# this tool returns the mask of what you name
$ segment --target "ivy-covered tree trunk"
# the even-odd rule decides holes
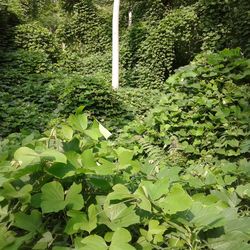
[[[119,88],[119,12],[120,0],[114,0],[113,13],[113,21],[112,28],[113,26],[112,33],[112,88],[115,90]]]

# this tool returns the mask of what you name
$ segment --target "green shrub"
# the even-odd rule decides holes
[[[128,126],[120,140],[124,141],[125,145],[132,145],[136,144],[144,153],[148,154],[150,146],[154,151],[154,147],[160,150],[164,158],[163,165],[167,161],[174,165],[184,166],[200,164],[210,167],[218,161],[224,160],[230,162],[238,161],[249,157],[249,140],[250,136],[249,117],[249,84],[249,60],[243,58],[239,49],[234,50],[225,50],[217,54],[204,54],[197,56],[196,60],[189,65],[179,69],[175,74],[168,79],[165,85],[165,97],[161,98],[158,105],[151,111],[145,119],[134,122]],[[142,148],[145,143],[145,150]],[[213,171],[217,171],[216,167]]]
[[[55,61],[58,56],[59,50],[59,46],[55,38],[55,35],[46,28],[42,26],[39,22],[35,21],[33,22],[28,22],[30,23],[23,24],[16,26],[15,31],[15,43],[18,48],[27,49],[27,50],[36,51],[41,51],[46,53],[47,54]]]
[[[75,48],[76,52],[80,51],[86,55],[89,53],[96,53],[100,52],[102,53],[107,50],[111,43],[111,19],[101,16],[97,9],[94,5],[91,0],[86,1],[82,1],[75,4],[73,14],[67,19],[65,23],[61,29],[60,35],[66,43],[66,44],[70,44],[71,49]]]
[[[57,71],[62,71],[70,73],[78,73],[85,76],[95,76],[104,78],[106,81],[110,81],[112,77],[111,74],[112,68],[111,63],[112,65],[112,53],[109,51],[104,54],[102,53],[93,53],[87,56],[82,53],[77,52],[73,52],[66,50],[65,52],[61,54],[60,59],[59,59],[55,69]]]
[[[119,99],[115,92],[112,91],[111,86],[106,83],[102,78],[93,77],[84,77],[76,74],[74,75],[70,75],[68,76],[62,75],[56,78],[52,83],[54,90],[59,92],[58,99],[58,108],[60,113],[67,115],[71,113],[80,106],[84,106],[86,110],[90,112],[92,116],[103,121],[110,121],[114,120],[115,123],[116,118],[122,117],[127,114],[126,108],[122,108],[122,103]]]
[[[203,42],[202,49],[205,50],[220,50],[226,48],[230,48],[241,47],[243,53],[248,57],[250,56],[250,31],[249,33],[250,18],[249,14],[250,8],[248,0],[231,0],[225,1],[215,0],[209,1],[201,0],[197,6],[197,13],[199,17],[200,21],[200,29],[202,33],[202,38]]]
[[[119,100],[122,102],[124,107],[132,112],[135,117],[137,116],[142,117],[146,115],[149,110],[156,106],[156,100],[160,98],[162,94],[159,90],[155,89],[155,90],[144,88],[139,88],[121,87],[117,92]]]
[[[135,82],[136,86],[152,88],[156,87],[160,88],[162,84],[173,70],[174,69],[186,64],[191,60],[199,48],[199,42],[198,35],[196,31],[198,24],[198,18],[196,14],[195,9],[192,5],[188,7],[183,7],[172,11],[167,14],[165,18],[162,19],[157,27],[152,29],[150,33],[142,44],[138,52],[139,56],[139,60],[132,73],[132,82]]]
[[[106,76],[100,72],[99,77],[87,76],[85,77],[78,74],[68,73],[62,69],[50,74],[52,65],[45,53],[18,50],[17,52],[4,53],[1,59],[0,66],[1,64],[0,75],[1,79],[0,90],[0,114],[1,126],[0,137],[4,137],[10,133],[17,132],[23,129],[34,129],[43,130],[51,119],[63,118],[80,106],[85,106],[85,110],[89,112],[98,119],[106,122],[104,123],[114,128],[127,122],[122,120],[132,116],[123,105],[116,94],[106,82]]]

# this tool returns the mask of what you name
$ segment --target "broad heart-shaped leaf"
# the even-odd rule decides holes
[[[213,228],[224,226],[225,222],[225,216],[223,215],[221,207],[220,207],[215,204],[214,204],[207,206],[199,202],[194,202],[191,209],[190,210],[194,217],[191,221],[198,228],[203,228],[203,230],[207,230]]]
[[[82,224],[81,229],[89,232],[89,233],[97,227],[97,212],[94,204],[91,204],[88,209],[88,220],[84,223]]]
[[[42,190],[41,200],[42,200],[41,204],[42,212],[44,213],[57,212],[64,209],[66,205],[65,201],[64,200],[64,191],[62,186],[59,182],[55,181],[42,185],[44,186],[40,189]]]
[[[33,150],[27,147],[22,147],[18,149],[17,149],[14,155],[15,160],[17,160],[22,167],[29,166],[27,165],[34,164],[40,162],[40,159],[38,154]]]
[[[249,183],[245,185],[241,185],[237,186],[236,190],[237,194],[242,198],[245,198],[246,197],[250,198],[250,183]]]
[[[49,149],[45,151],[40,154],[40,156],[41,158],[46,160],[50,160],[54,162],[58,162],[66,164],[67,162],[67,157],[62,153],[56,150],[52,149]]]
[[[161,234],[161,235],[165,232],[167,228],[165,226],[161,225],[159,225],[159,221],[155,220],[151,220],[150,219],[149,224],[148,232],[153,235]]]
[[[107,247],[105,240],[101,237],[97,235],[91,235],[82,239],[83,238],[76,238],[75,241],[75,248],[73,249],[82,250],[106,250],[108,249],[108,245]]]
[[[42,223],[41,214],[40,212],[36,210],[32,210],[31,214],[29,215],[26,214],[22,212],[16,213],[14,217],[15,217],[15,220],[14,225],[19,228],[23,229],[29,232],[35,233],[36,232],[41,232],[42,227]]]
[[[151,203],[148,199],[142,187],[139,187],[135,192],[134,194],[137,199],[138,199],[137,206],[146,211],[147,211],[151,212],[152,206],[151,207]]]
[[[3,184],[3,190],[1,190],[1,195],[7,198],[17,198],[21,200],[23,204],[24,203],[29,203],[31,198],[31,194],[30,194],[33,188],[33,186],[29,184],[27,184],[20,189],[21,190],[17,190],[8,182],[7,182]]]
[[[117,184],[111,189],[115,190],[113,192],[108,194],[107,199],[107,200],[111,201],[109,200],[121,200],[125,199],[134,198],[134,195],[130,193],[130,192],[127,188],[127,187],[121,184]]]
[[[103,223],[107,225],[110,229],[114,231],[119,228],[122,227],[127,227],[131,225],[139,223],[140,219],[141,218],[137,215],[136,214],[134,208],[136,207],[134,206],[127,207],[124,203],[118,203],[120,204],[106,205],[104,207],[104,211],[108,218],[101,218],[103,219]]]
[[[93,128],[93,127],[89,129],[84,131],[84,135],[85,134],[91,138],[92,139],[96,141],[98,141],[98,140],[102,135],[99,129],[100,128]]]
[[[56,162],[50,167],[46,170],[48,173],[58,178],[62,178],[61,179],[66,177],[73,176],[75,173],[75,168],[70,164],[66,164],[58,162]]]
[[[168,193],[169,191],[169,179],[170,178],[166,177],[165,178],[158,180],[154,183],[151,181],[142,181],[141,185],[147,197],[148,195],[153,201],[158,199],[162,196]]]
[[[62,125],[62,127],[61,131],[64,138],[69,141],[71,140],[73,136],[73,132],[74,132],[72,128],[66,125]]]
[[[69,125],[71,125],[73,129],[78,130],[76,131],[84,132],[87,128],[88,124],[88,120],[87,115],[83,114],[79,114],[75,115],[70,115],[70,118],[69,116],[68,121]]]
[[[158,205],[162,208],[165,213],[170,214],[175,214],[176,212],[183,211],[189,209],[192,205],[193,201],[192,199],[186,192],[182,187],[180,184],[174,184],[171,189],[167,196],[158,202]]]
[[[117,149],[116,152],[118,156],[119,168],[120,169],[126,168],[129,164],[130,166],[131,161],[133,157],[133,151],[132,151],[121,147]]]
[[[130,242],[132,238],[128,230],[127,230],[123,228],[119,228],[114,232],[111,243],[109,250],[135,250],[135,248],[131,246],[131,245],[127,243]]]
[[[80,193],[82,190],[82,186],[81,184],[77,184],[73,183],[67,192],[65,200],[66,204],[69,209],[80,210],[84,207],[84,202],[83,197]]]
[[[82,163],[85,169],[86,168],[94,171],[95,170],[97,166],[92,149],[88,149],[84,151],[81,156]]]

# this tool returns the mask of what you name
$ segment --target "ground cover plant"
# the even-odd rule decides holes
[[[208,249],[233,249],[237,246],[241,249],[249,249],[249,221],[248,212],[245,208],[249,195],[249,184],[238,183],[235,187],[227,188],[228,184],[237,174],[229,176],[222,185],[223,179],[215,189],[208,182],[203,188],[195,189],[186,175],[179,174],[180,169],[166,167],[154,175],[150,169],[134,158],[134,152],[121,147],[115,148],[104,139],[112,134],[96,121],[89,125],[87,115],[82,114],[70,115],[66,122],[35,139],[35,135],[29,135],[22,140],[22,146],[14,152],[1,145],[1,187],[0,191],[1,217],[1,233],[0,240],[2,249],[153,249]],[[247,162],[242,162],[241,166],[237,167],[239,173],[247,173]],[[234,165],[223,170],[232,171]]]

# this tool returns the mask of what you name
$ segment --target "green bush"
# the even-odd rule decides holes
[[[153,89],[142,88],[138,88],[122,87],[117,91],[118,97],[118,99],[122,102],[124,107],[132,112],[132,113],[136,118],[137,116],[141,117],[145,116],[149,110],[156,106],[156,100],[160,98],[163,94],[158,90],[157,89],[153,90]]]
[[[249,78],[250,74],[249,67],[249,60],[243,58],[239,49],[234,50],[225,50],[217,54],[204,54],[197,56],[196,60],[189,65],[179,69],[175,74],[168,79],[165,85],[165,91],[166,95],[160,99],[159,103],[148,115],[145,119],[136,121],[129,125],[120,139],[127,145],[136,145],[146,154],[150,153],[150,148],[159,150],[163,158],[163,164],[169,163],[175,165],[186,167],[201,164],[201,169],[207,165],[211,169],[213,165],[220,164],[216,161],[236,162],[249,157],[249,140],[250,136],[249,117]],[[216,167],[213,171],[218,171]]]
[[[19,50],[16,52],[4,53],[0,63],[1,68],[0,71],[1,82],[0,87],[0,114],[1,126],[0,137],[5,136],[13,132],[18,132],[23,129],[34,129],[43,130],[51,119],[63,118],[80,106],[84,106],[86,111],[88,111],[98,119],[106,122],[104,123],[114,128],[117,126],[121,127],[126,121],[121,120],[132,116],[123,105],[116,94],[107,83],[105,79],[106,77],[105,73],[100,72],[99,76],[93,77],[93,74],[85,77],[78,74],[67,73],[67,71],[75,71],[71,69],[69,70],[57,69],[53,73],[49,71],[54,69],[55,65],[52,65],[47,55],[43,53]],[[88,73],[84,70],[83,75]]]
[[[137,87],[160,88],[171,72],[175,69],[189,62],[193,57],[199,48],[199,42],[198,35],[196,30],[198,26],[198,18],[196,14],[194,6],[190,6],[173,10],[167,14],[165,18],[162,19],[157,27],[153,28],[145,40],[141,45],[138,51],[139,56],[139,60],[132,73],[132,80],[136,85]]]
[[[90,54],[87,56],[83,53],[76,52],[72,52],[67,50],[65,52],[61,54],[60,59],[59,59],[55,69],[57,71],[62,71],[70,73],[78,73],[85,76],[95,76],[104,78],[107,82],[111,80],[112,76],[111,77],[112,65],[111,67],[112,61],[112,55],[111,51],[106,52],[105,54],[101,53],[94,53]]]
[[[65,114],[67,115],[71,113],[80,106],[84,106],[84,109],[90,112],[92,116],[93,116],[100,120],[108,122],[113,120],[115,124],[116,117],[121,118],[127,113],[126,108],[122,108],[122,103],[119,99],[115,92],[112,91],[111,86],[106,83],[102,78],[93,77],[85,77],[78,75],[62,75],[54,79],[52,83],[54,90],[59,92],[58,99],[58,109],[61,114]]]
[[[75,4],[73,14],[66,21],[61,29],[60,35],[65,42],[70,45],[71,49],[75,50],[76,52],[80,51],[86,55],[89,53],[102,53],[107,50],[111,43],[111,19],[106,17],[101,16],[97,9],[94,5],[91,0],[82,1]]]
[[[59,49],[59,45],[56,40],[55,35],[46,28],[42,26],[39,22],[35,21],[34,22],[30,22],[25,24],[23,24],[16,26],[15,31],[15,43],[18,48],[26,49],[28,50],[35,51],[39,51],[43,52],[47,54],[54,60],[58,57]]]
[[[249,0],[232,0],[224,1],[216,0],[208,1],[204,0],[200,0],[197,6],[197,13],[199,17],[200,21],[200,29],[202,33],[202,38],[203,42],[202,49],[205,50],[220,50],[226,48],[230,48],[241,47],[243,53],[248,57],[250,56],[250,33],[249,29],[250,21],[249,11],[250,11]]]

